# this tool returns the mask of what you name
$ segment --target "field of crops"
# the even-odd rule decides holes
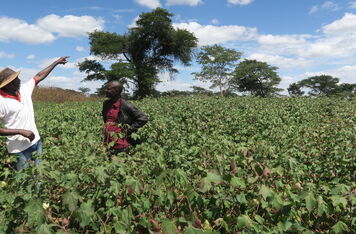
[[[228,98],[195,96],[154,99],[145,99],[134,104],[150,116],[150,122],[138,132],[137,137],[144,141],[128,154],[121,154],[109,159],[102,144],[101,102],[55,104],[45,103],[35,103],[36,122],[42,137],[44,149],[40,165],[18,172],[14,170],[15,157],[7,155],[4,144],[5,138],[1,139],[0,187],[0,232],[67,233],[233,233],[241,232],[252,233],[272,233],[355,232],[355,204],[356,100],[267,98],[235,97]]]

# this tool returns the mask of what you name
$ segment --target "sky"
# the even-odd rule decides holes
[[[77,64],[87,58],[94,58],[90,53],[88,33],[96,30],[115,33],[123,35],[132,27],[140,14],[151,11],[157,7],[163,7],[173,14],[173,27],[187,29],[199,39],[198,46],[218,44],[224,47],[237,50],[242,53],[241,62],[245,59],[254,59],[278,67],[277,73],[282,79],[279,87],[286,90],[289,84],[316,75],[326,74],[340,79],[340,83],[356,83],[356,0],[335,0],[331,1],[321,0],[63,0],[59,1],[47,0],[12,0],[2,2],[0,10],[0,69],[8,67],[20,72],[21,81],[28,80],[60,56],[71,56],[65,66],[58,65],[40,86],[57,87],[76,90],[81,87],[89,88],[93,92],[104,83],[98,81],[82,82],[86,75],[78,70]],[[171,80],[167,74],[160,74],[160,82],[156,87],[158,91],[179,90],[191,90],[191,86],[200,86],[208,89],[210,84],[195,80],[191,72],[200,72],[201,66],[193,61],[191,66],[185,67],[177,62],[175,66],[179,72]],[[104,63],[109,66],[110,61]],[[282,94],[288,94],[285,90]]]

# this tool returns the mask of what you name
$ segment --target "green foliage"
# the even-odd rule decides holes
[[[198,73],[193,73],[196,79],[206,82],[208,81],[212,83],[210,88],[214,88],[218,87],[222,96],[230,89],[230,82],[232,75],[232,73],[236,66],[238,61],[241,57],[241,53],[233,49],[228,49],[216,44],[211,46],[203,46],[200,51],[197,55],[197,62],[202,65],[202,71]]]
[[[337,83],[339,82],[339,79],[328,75],[322,75],[318,76],[314,76],[307,79],[305,79],[299,82],[300,87],[305,87],[310,89],[309,94],[313,96],[318,95],[329,95],[333,94],[337,87]]]
[[[138,19],[135,27],[129,29],[125,35],[119,35],[115,33],[103,32],[94,32],[89,34],[89,38],[91,49],[91,53],[104,59],[117,60],[119,61],[113,64],[110,70],[106,70],[95,61],[85,61],[79,64],[80,71],[85,71],[88,75],[85,80],[94,80],[98,79],[111,80],[118,79],[130,80],[136,87],[135,94],[139,97],[143,97],[148,95],[154,93],[154,86],[159,82],[158,73],[165,70],[173,74],[178,72],[173,66],[175,61],[181,62],[185,66],[189,65],[192,58],[192,53],[197,44],[197,39],[193,34],[186,30],[173,28],[171,18],[173,15],[166,10],[161,8],[157,8],[151,12],[141,14]]]
[[[133,104],[149,115],[151,121],[136,133],[144,142],[126,154],[122,153],[109,159],[102,142],[101,102],[71,103],[59,104],[35,103],[36,120],[44,145],[40,165],[17,172],[14,168],[17,158],[6,154],[5,142],[1,140],[0,179],[0,232],[15,233],[222,233],[307,233],[316,232],[355,233],[354,218],[355,195],[354,164],[356,135],[355,122],[355,100],[345,100],[326,98],[272,98],[201,96],[182,96],[157,99],[144,99]]]
[[[248,92],[252,95],[261,97],[265,97],[273,95],[282,90],[275,87],[280,83],[281,79],[275,71],[277,70],[277,67],[271,66],[264,62],[253,60],[245,60],[239,64],[234,71],[234,75],[230,83],[233,90],[241,92]]]
[[[87,76],[84,80],[90,81],[93,80],[105,80],[107,79],[105,75],[105,68],[98,62],[94,60],[91,60],[85,59],[83,62],[78,64],[80,72],[84,72],[88,75]]]
[[[346,83],[338,84],[339,80],[338,78],[335,78],[329,75],[321,75],[317,76],[313,76],[295,83],[290,84],[288,91],[290,96],[295,97],[304,95],[304,91],[300,89],[305,89],[309,90],[308,94],[312,96],[336,96],[346,98],[352,98],[356,96],[356,84],[350,84]]]
[[[213,93],[213,92],[201,87],[197,86],[194,86],[190,87],[194,90],[192,92],[195,94],[203,94],[212,95]]]
[[[86,93],[90,92],[90,88],[84,87],[80,87],[78,90],[82,92],[84,94],[88,94]]]
[[[334,95],[348,98],[352,98],[356,97],[356,84],[343,83],[339,85],[338,86],[335,91]]]
[[[287,87],[288,92],[291,97],[299,97],[304,95],[304,91],[301,90],[301,85],[297,83],[294,83],[290,84],[288,88]]]

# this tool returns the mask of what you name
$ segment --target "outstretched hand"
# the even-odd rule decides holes
[[[64,57],[60,57],[57,61],[56,60],[57,64],[63,64],[63,65],[67,63],[69,61],[65,60],[70,57],[68,56],[62,56]]]

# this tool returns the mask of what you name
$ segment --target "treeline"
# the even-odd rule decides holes
[[[201,65],[201,71],[193,73],[195,79],[212,84],[210,89],[218,89],[221,96],[230,95],[234,93],[264,97],[275,96],[284,90],[277,87],[282,80],[277,73],[278,68],[260,61],[246,59],[240,62],[241,52],[218,45],[203,46],[196,52],[198,39],[188,30],[173,28],[171,17],[174,15],[162,8],[158,8],[153,11],[141,14],[136,22],[136,26],[129,28],[127,33],[120,35],[116,33],[96,31],[89,34],[90,53],[104,60],[116,60],[109,69],[96,60],[86,60],[79,64],[79,70],[87,74],[85,81],[98,80],[108,81],[119,80],[133,88],[133,97],[138,98],[149,96],[166,95],[155,90],[155,86],[160,82],[159,77],[160,72],[169,72],[172,76],[179,71],[174,66],[174,62],[179,62],[185,66],[189,66],[194,57],[197,63]],[[290,85],[288,91],[291,96],[301,96],[305,94],[314,95],[335,95],[349,97],[354,97],[356,91],[355,84],[338,84],[340,79],[324,75],[309,78]],[[192,91],[179,93],[200,93],[197,89]],[[103,90],[99,89],[97,94],[101,94]],[[178,91],[166,92],[172,94]],[[204,91],[205,95],[211,93]]]

